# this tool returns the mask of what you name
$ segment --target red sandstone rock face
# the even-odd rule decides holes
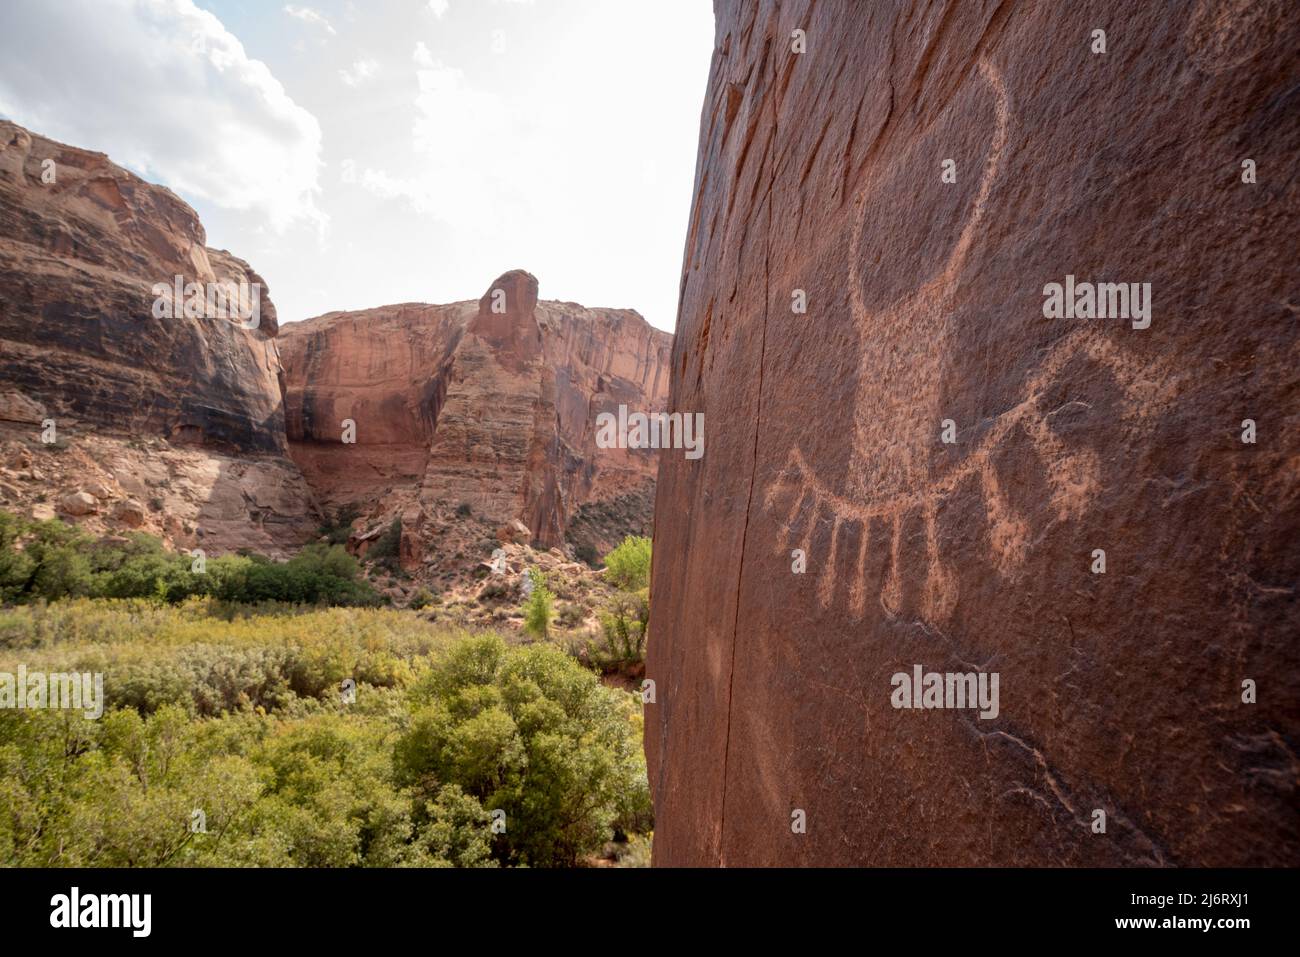
[[[314,530],[310,493],[287,453],[279,385],[276,314],[261,278],[244,262],[224,251],[204,247],[205,234],[195,212],[167,189],[143,182],[101,154],[66,146],[0,120],[0,419],[7,421],[2,439],[29,443],[36,454],[48,452],[39,441],[42,420],[52,418],[65,445],[120,473],[122,488],[110,500],[149,497],[166,506],[144,521],[134,499],[121,510],[129,527],[145,527],[189,548],[201,544],[213,553],[246,546],[275,555],[294,549]],[[224,318],[154,317],[155,283],[173,284],[177,274],[187,283],[231,282],[261,285],[257,328],[247,330]],[[79,494],[77,470],[42,468],[45,480],[26,475],[6,498],[6,505],[26,508],[34,494]]]
[[[277,376],[276,315],[262,281],[243,260],[204,246],[204,232],[195,212],[165,188],[149,184],[111,163],[105,155],[69,147],[0,120],[0,341],[0,380],[61,413],[113,428],[127,428],[177,441],[234,451],[285,452]],[[262,284],[260,326],[252,331],[219,319],[153,318],[154,283],[172,284],[177,274],[187,282],[239,281]],[[42,182],[46,160],[53,160],[54,182]]]
[[[493,282],[480,301],[444,305],[407,304],[324,316],[285,327],[280,340],[285,368],[284,387],[293,456],[329,508],[352,502],[383,514],[403,516],[403,564],[420,564],[422,530],[433,513],[468,506],[474,516],[497,525],[518,519],[532,531],[533,542],[545,548],[560,543],[584,508],[628,502],[625,518],[634,523],[647,520],[656,461],[652,451],[596,448],[596,416],[624,404],[635,410],[660,411],[666,402],[670,335],[651,328],[635,311],[587,309],[571,303],[539,302],[536,278],[516,269]],[[583,541],[601,549],[614,545],[621,532],[617,514],[612,522],[583,522]],[[355,443],[343,442],[346,419],[355,424]]]
[[[646,675],[657,684],[644,736],[656,806],[656,864],[1085,865],[1294,865],[1300,862],[1295,743],[1300,732],[1298,445],[1300,421],[1296,275],[1299,22],[1278,4],[1201,0],[1177,11],[1120,4],[717,2],[717,44],[705,106],[669,408],[706,414],[708,445],[701,461],[665,452],[659,474],[653,581],[655,620]],[[1150,328],[1119,319],[1046,319],[1043,287],[1066,279],[1152,284]],[[1000,713],[893,708],[891,677],[925,671],[999,673]],[[1107,53],[1092,53],[1093,29],[1106,29]],[[806,30],[807,53],[791,52],[794,29]],[[1258,703],[1242,703],[1244,680],[1257,682]],[[1243,443],[1243,419],[1257,422],[1257,442]],[[1257,183],[1242,182],[1243,159],[1256,163]],[[807,293],[807,314],[791,311],[796,289]],[[941,180],[943,160],[955,160],[956,183]],[[792,572],[796,548],[806,553],[807,572]],[[1106,572],[1094,573],[1094,549],[1105,549]]]

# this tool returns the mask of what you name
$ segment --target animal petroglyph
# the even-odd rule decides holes
[[[1044,467],[1057,520],[1079,517],[1100,489],[1100,462],[1093,449],[1071,449],[1051,426],[1047,394],[1073,359],[1105,365],[1125,398],[1125,415],[1140,427],[1142,410],[1167,389],[1160,369],[1134,361],[1094,329],[1081,329],[1056,342],[1030,377],[1018,402],[998,415],[963,459],[937,476],[931,472],[942,386],[952,355],[953,304],[958,284],[1006,150],[1011,109],[1002,79],[991,65],[982,61],[977,71],[993,95],[993,130],[983,170],[967,219],[944,266],[918,288],[874,312],[864,301],[860,243],[873,182],[868,182],[856,202],[849,253],[851,315],[862,340],[855,405],[855,435],[847,479],[832,484],[816,474],[799,447],[792,448],[782,472],[766,491],[763,505],[781,521],[777,552],[798,546],[811,555],[812,536],[821,522],[830,521],[829,548],[818,563],[817,595],[822,608],[830,605],[841,582],[847,581],[850,610],[857,619],[865,616],[867,600],[866,568],[872,529],[880,522],[887,530],[890,554],[887,574],[879,595],[881,606],[891,616],[899,615],[904,600],[900,553],[905,518],[920,514],[924,527],[926,570],[921,597],[921,617],[938,624],[947,619],[957,600],[956,577],[940,556],[938,510],[967,479],[975,479],[984,500],[992,562],[1003,576],[1011,576],[1024,563],[1031,536],[1026,519],[1014,508],[999,482],[994,460],[998,452],[1025,436]],[[854,523],[859,526],[857,564],[841,578],[838,564],[841,532]]]

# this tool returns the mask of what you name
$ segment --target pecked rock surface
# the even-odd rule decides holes
[[[178,544],[205,543],[216,550],[248,546],[276,555],[300,543],[313,528],[310,493],[287,453],[276,346],[277,320],[262,279],[243,260],[205,245],[205,233],[194,211],[167,189],[144,182],[101,154],[61,144],[0,120],[0,422],[5,440],[31,447],[25,453],[13,445],[10,456],[41,456],[95,437],[94,460],[130,472],[99,507],[81,506],[83,515],[111,515],[122,506],[128,525],[161,532]],[[224,318],[154,318],[154,283],[172,284],[178,274],[185,283],[241,282],[261,286],[256,328],[245,329]],[[78,469],[38,468],[30,489],[10,481],[6,504],[24,506],[32,493],[62,502],[82,490],[38,491],[43,481],[78,482]],[[177,453],[168,465],[131,463],[157,442]],[[39,441],[41,422],[53,418],[62,441],[49,449]],[[178,493],[148,493],[141,483],[156,473]],[[164,503],[143,518],[138,515],[142,497]]]
[[[404,304],[354,312],[336,312],[287,326],[280,337],[291,453],[329,510],[352,504],[372,517],[398,515],[402,525],[402,563],[409,568],[436,559],[435,538],[457,509],[498,527],[516,519],[529,529],[532,544],[547,548],[563,542],[572,525],[580,535],[572,543],[606,550],[630,531],[648,531],[656,458],[651,450],[603,449],[596,446],[596,416],[624,405],[640,411],[661,411],[667,398],[669,334],[653,329],[633,310],[587,309],[572,303],[539,301],[537,279],[517,269],[493,281],[480,300],[443,305]],[[347,420],[355,425],[355,442],[343,442]]]
[[[1119,4],[717,2],[717,41],[704,112],[668,407],[706,415],[708,444],[700,461],[664,453],[658,477],[653,580],[655,621],[647,666],[657,697],[647,708],[645,742],[656,807],[655,862],[662,865],[1298,865],[1297,741],[1300,737],[1300,474],[1300,380],[1294,252],[1300,246],[1297,101],[1299,22],[1280,2],[1197,1],[1171,12]],[[1076,280],[1151,284],[1149,328],[1123,318],[1046,318],[1044,286]],[[924,671],[999,674],[999,711],[893,708],[892,677]],[[807,52],[791,52],[793,30],[806,30]],[[1095,28],[1105,28],[1107,52],[1092,52]],[[1243,160],[1254,160],[1257,182],[1243,182]]]

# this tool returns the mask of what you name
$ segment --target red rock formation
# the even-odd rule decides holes
[[[463,572],[477,563],[466,551],[493,540],[491,529],[520,520],[540,547],[571,541],[607,550],[627,531],[649,531],[656,459],[650,450],[596,449],[595,416],[622,405],[655,412],[666,402],[669,335],[656,331],[634,312],[537,301],[537,280],[518,270],[498,278],[479,304],[407,305],[323,316],[285,330],[286,375],[277,346],[278,322],[262,280],[243,260],[204,246],[204,231],[194,211],[167,190],[144,182],[98,154],[60,144],[0,122],[0,453],[19,467],[0,466],[0,504],[23,511],[48,511],[47,499],[91,529],[140,528],[215,552],[241,547],[282,555],[314,536],[319,520],[312,491],[286,453],[290,449],[329,507],[358,502],[373,523],[358,530],[357,542],[373,543],[394,515],[401,518],[400,561],[409,568],[420,566],[436,541]],[[191,295],[185,284],[227,281],[258,284],[260,309],[255,323],[183,314],[159,318],[157,284],[168,308]],[[53,418],[75,453],[61,457],[38,440],[45,418]],[[354,423],[356,443],[343,444],[344,419]],[[84,487],[92,481],[104,488],[103,498]]]
[[[69,147],[0,121],[0,272],[5,278],[0,306],[0,379],[46,402],[52,413],[64,412],[91,422],[229,450],[285,452],[275,346],[276,316],[261,279],[247,264],[224,251],[205,248],[204,231],[194,211],[165,188],[149,184],[111,163],[105,155]],[[172,285],[179,274],[188,282],[245,281],[263,286],[259,327],[250,331],[224,319],[154,319],[154,283]],[[42,181],[50,159],[53,182]]]
[[[1201,0],[1178,11],[1121,4],[717,2],[717,43],[705,105],[669,408],[705,414],[709,440],[701,461],[663,454],[657,490],[653,627],[646,675],[657,683],[644,737],[656,807],[657,864],[1084,865],[1293,865],[1300,863],[1295,743],[1300,733],[1298,461],[1300,414],[1293,251],[1300,245],[1295,94],[1300,23],[1278,4]],[[1044,289],[1065,279],[1150,284],[1151,321],[1047,318]],[[1000,711],[894,708],[892,676],[927,671],[1000,675]],[[794,30],[806,31],[806,53],[791,50]],[[1256,442],[1242,442],[1244,419],[1257,423]],[[1244,681],[1257,683],[1257,703],[1243,702]],[[1097,28],[1106,30],[1106,53],[1093,52]]]
[[[611,547],[622,533],[647,521],[656,460],[652,450],[597,449],[595,416],[623,404],[642,411],[661,410],[666,400],[670,335],[651,328],[635,311],[587,309],[571,303],[537,301],[537,279],[518,269],[498,278],[479,301],[444,305],[406,304],[356,312],[332,313],[286,327],[280,339],[286,372],[284,383],[292,454],[327,505],[362,504],[374,515],[402,515],[404,565],[417,565],[427,550],[418,547],[422,529],[434,514],[462,507],[496,526],[517,518],[532,531],[533,542],[545,548],[560,543],[584,506],[624,506],[624,521],[583,522],[582,541],[599,549]],[[346,419],[355,424],[355,443],[343,442]]]
[[[204,231],[195,212],[167,189],[144,182],[97,153],[66,146],[0,120],[0,388],[5,437],[32,444],[41,455],[40,424],[48,415],[68,444],[95,437],[94,461],[131,464],[111,498],[150,496],[161,504],[156,523],[136,522],[186,545],[201,544],[214,551],[247,546],[274,554],[294,548],[312,529],[309,492],[287,453],[275,342],[276,315],[262,279],[244,262],[224,251],[206,248]],[[172,287],[178,275],[184,283],[242,282],[261,291],[256,328],[243,328],[226,318],[155,317],[155,283]],[[159,488],[175,484],[177,491],[147,491],[139,476],[160,470]],[[5,504],[22,506],[31,496],[13,484]],[[77,482],[75,471],[48,467],[37,471]],[[155,451],[169,461],[142,462],[157,443]],[[139,503],[133,500],[123,513],[138,518]],[[27,477],[33,491],[46,481]],[[189,450],[171,456],[170,445]]]

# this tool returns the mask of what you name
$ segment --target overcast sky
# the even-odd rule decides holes
[[[282,322],[330,311],[409,301],[445,302],[477,298],[506,269],[525,268],[539,277],[542,298],[636,309],[659,328],[672,330],[693,179],[699,120],[714,35],[710,0],[317,0],[304,4],[243,0],[1,0],[0,13],[0,114],[55,140],[100,151],[147,179],[170,186],[199,211],[211,244],[245,258],[266,278]]]

